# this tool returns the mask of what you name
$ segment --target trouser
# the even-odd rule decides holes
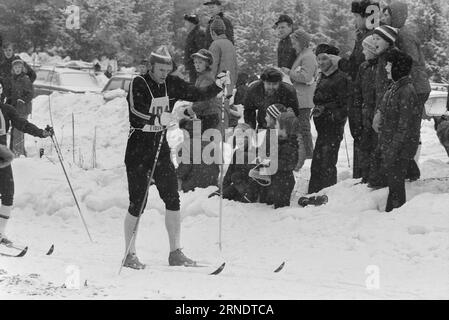
[[[9,166],[2,168],[0,168],[0,188],[1,204],[5,206],[12,206],[13,204],[14,190],[14,182],[12,168],[9,164]]]
[[[318,135],[313,153],[311,168],[311,176],[308,189],[308,193],[310,194],[318,192],[324,188],[334,185],[337,181],[337,170],[336,166],[338,159],[338,153],[343,136],[344,126],[345,122],[325,121],[320,124],[321,129],[317,130]],[[317,127],[317,121],[323,121],[315,119],[315,126]]]
[[[10,144],[10,148],[13,153],[17,156],[18,156],[22,155],[27,156],[24,144],[24,133],[16,128],[12,127],[11,131]],[[28,118],[28,115],[25,115],[21,114],[22,117],[26,119]]]
[[[369,178],[370,173],[371,159],[374,155],[376,149],[377,143],[377,133],[371,128],[367,128],[362,134],[362,140],[360,143],[359,161],[360,165],[360,171],[363,182],[367,182]]]
[[[362,177],[362,168],[363,166],[362,161],[363,157],[362,152],[360,148],[361,147],[360,142],[359,140],[354,140],[353,149],[353,178],[356,179]]]
[[[298,119],[300,124],[300,133],[303,138],[306,154],[306,159],[312,159],[313,153],[313,145],[310,120],[311,108],[300,108],[299,111]]]
[[[152,141],[144,136],[149,133],[135,132],[133,133],[128,141],[125,160],[127,175],[130,206],[128,210],[130,214],[137,217],[141,214],[140,210],[146,206],[145,198],[150,176],[159,142],[160,135],[154,135]],[[180,204],[176,171],[170,157],[170,150],[166,141],[164,140],[153,176],[154,181],[160,196],[165,204],[166,210],[177,211],[180,209]]]
[[[391,166],[386,168],[389,192],[387,202],[386,208],[386,212],[389,212],[396,208],[400,207],[406,202],[405,179],[410,161],[410,159],[397,159]]]

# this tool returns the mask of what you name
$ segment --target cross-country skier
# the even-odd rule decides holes
[[[11,125],[21,131],[37,137],[44,138],[51,136],[52,129],[46,130],[40,129],[21,116],[15,108],[0,101],[0,144],[2,152],[0,154],[0,193],[1,197],[0,216],[0,244],[7,245],[13,244],[12,242],[6,238],[5,233],[7,223],[10,217],[13,203],[14,189],[14,182],[11,164],[11,154],[8,154],[5,150],[7,139],[6,135]],[[3,92],[3,84],[0,80],[0,97]]]
[[[157,151],[164,128],[160,123],[164,124],[164,119],[169,119],[170,106],[174,105],[174,101],[178,99],[189,101],[207,100],[217,95],[225,82],[229,80],[225,74],[219,74],[215,83],[206,87],[198,88],[175,76],[171,75],[172,69],[172,60],[167,48],[163,46],[155,52],[151,53],[149,73],[133,78],[128,95],[130,130],[126,151],[125,160],[127,172],[130,204],[124,223],[126,249],[130,248],[122,266],[138,269],[142,269],[146,266],[139,261],[136,254],[135,243],[136,234],[133,235],[139,217],[143,210],[146,192]],[[194,261],[186,257],[181,250],[180,239],[181,224],[180,207],[176,172],[170,156],[170,148],[164,135],[161,148],[153,176],[154,182],[165,205],[166,209],[165,222],[168,233],[170,249],[169,259],[169,265],[193,265]]]

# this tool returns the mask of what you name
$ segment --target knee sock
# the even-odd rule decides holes
[[[12,206],[8,206],[2,205],[0,207],[0,238],[5,235],[5,231],[6,229],[7,223],[9,220],[12,208]]]
[[[136,225],[137,221],[137,217],[133,216],[128,212],[125,219],[124,224],[125,245],[125,252],[126,250],[130,244],[134,229]],[[129,250],[129,254],[135,254],[136,252],[135,243],[137,235],[137,231],[136,229],[136,234],[132,242]]]
[[[166,210],[165,221],[166,228],[168,233],[170,248],[170,252],[174,251],[180,248],[180,240],[181,226],[181,222],[180,211],[176,211]]]

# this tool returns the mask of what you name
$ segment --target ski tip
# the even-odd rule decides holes
[[[225,267],[226,263],[224,262],[221,266],[211,273],[209,274],[212,275],[217,275],[221,273]]]
[[[274,270],[274,273],[278,273],[279,272],[283,269],[285,265],[285,261],[283,262],[282,262],[280,266]]]
[[[28,247],[26,247],[15,257],[22,257],[27,253]]]
[[[52,254],[54,251],[54,244],[52,244],[50,248],[46,254],[47,256]]]

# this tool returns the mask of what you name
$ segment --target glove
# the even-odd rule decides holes
[[[47,138],[47,137],[55,135],[54,134],[54,130],[51,126],[47,125],[47,127],[43,130],[42,131],[41,137],[43,138]]]
[[[168,112],[163,112],[160,117],[160,124],[163,126],[169,126],[173,124],[176,120],[173,114]]]
[[[216,85],[221,88],[222,88],[226,85],[227,85],[231,84],[230,75],[229,71],[225,72],[227,73],[223,72],[219,73],[217,76],[216,81]]]
[[[4,168],[10,165],[14,158],[14,154],[5,146],[4,145],[0,145],[0,168]]]
[[[314,107],[311,114],[311,117],[317,117],[321,116],[324,110],[324,106],[318,105]]]

